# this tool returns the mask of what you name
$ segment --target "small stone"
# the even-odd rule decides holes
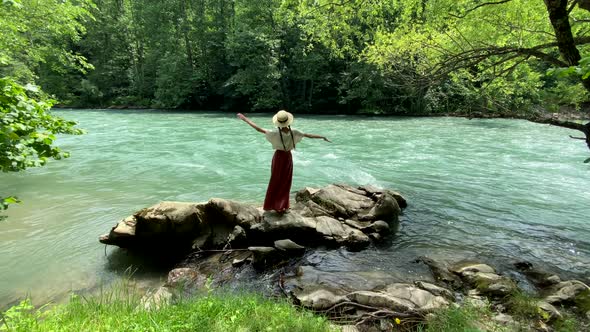
[[[505,314],[501,313],[493,317],[493,320],[501,324],[506,325],[513,324],[514,322],[514,320],[512,316]]]
[[[550,284],[557,284],[561,282],[561,280],[559,276],[555,275],[551,275],[545,280]]]
[[[339,327],[341,328],[341,332],[360,332],[360,330],[354,325],[346,325]]]
[[[534,325],[535,330],[541,332],[549,332],[553,330],[547,325],[547,324],[542,321],[538,320],[540,321],[536,321]]]
[[[450,268],[451,271],[456,273],[460,275],[463,275],[470,272],[473,273],[478,273],[476,272],[495,274],[495,270],[493,268],[486,264],[476,263],[467,263],[461,262]]]
[[[168,287],[163,286],[158,288],[158,289],[155,293],[151,293],[146,295],[141,299],[140,304],[146,310],[157,310],[164,305],[170,303],[173,297],[173,293],[171,291]]]
[[[301,252],[305,251],[305,247],[300,245],[289,239],[284,239],[282,240],[278,240],[274,242],[274,247],[282,251],[297,252]]]
[[[252,262],[255,267],[264,267],[274,262],[278,259],[278,250],[272,247],[247,247],[253,254],[253,258]]]
[[[241,266],[245,263],[252,260],[251,256],[243,256],[245,257],[236,258],[232,260],[232,266],[237,267]]]
[[[547,316],[543,317],[546,321],[551,321],[558,318],[561,318],[562,316],[558,309],[556,307],[545,301],[539,301],[537,304],[538,309],[547,314],[545,315]]]
[[[379,326],[381,331],[393,331],[394,326],[393,325],[390,320],[382,319],[379,321]]]
[[[369,237],[375,241],[379,241],[383,238],[382,237],[379,233],[371,233],[370,232]]]
[[[190,283],[197,278],[199,274],[196,270],[189,268],[178,268],[171,270],[168,274],[166,286],[180,286],[185,284]]]
[[[449,290],[445,288],[437,286],[433,284],[426,282],[420,281],[416,281],[414,284],[418,287],[431,293],[438,296],[441,296],[449,300],[453,301],[454,299],[453,293]]]
[[[241,226],[237,225],[236,225],[228,237],[227,241],[235,247],[240,245],[246,242],[247,237],[246,232]]]
[[[382,220],[378,220],[374,222],[373,222],[369,227],[375,231],[375,232],[380,233],[388,232],[389,230],[389,224]]]

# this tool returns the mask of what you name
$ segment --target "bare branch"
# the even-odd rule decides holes
[[[540,30],[536,30],[530,29],[512,24],[508,21],[503,20],[496,17],[492,18],[486,17],[478,18],[478,20],[494,25],[501,27],[508,33],[509,33],[513,30],[523,31],[537,34],[543,34],[548,36],[555,39],[555,34],[552,32]]]
[[[578,4],[578,0],[574,0],[571,4],[569,8],[568,7],[567,11],[568,16],[577,4]]]
[[[513,0],[502,0],[500,1],[494,2],[490,2],[482,3],[470,9],[466,10],[466,12],[462,15],[453,14],[451,13],[450,15],[457,18],[462,18],[466,17],[469,13],[481,7],[489,5],[494,5],[506,3],[511,1]]]
[[[569,136],[572,138],[578,139],[585,140],[588,147],[590,150],[590,122],[585,124],[569,121],[560,120],[555,117],[548,117],[546,118],[537,118],[529,119],[529,121],[540,123],[548,124],[565,128],[577,130],[583,132],[586,137],[584,138],[580,138]]]
[[[535,46],[530,48],[513,47],[509,46],[503,47],[497,47],[491,46],[463,51],[455,54],[449,54],[446,59],[433,67],[431,71],[431,76],[444,76],[453,71],[463,68],[467,68],[474,66],[487,59],[493,56],[510,57],[515,58],[515,55],[527,57],[532,56],[558,67],[567,67],[568,64],[556,57],[541,51],[541,50],[557,46],[557,42],[553,42]],[[580,37],[574,39],[577,45],[587,44],[590,43],[590,36]]]

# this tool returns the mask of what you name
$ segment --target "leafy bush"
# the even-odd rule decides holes
[[[82,130],[74,128],[76,123],[52,115],[48,112],[54,101],[49,99],[39,91],[37,87],[32,85],[21,86],[10,78],[0,78],[0,172],[16,172],[30,167],[43,166],[49,158],[58,159],[65,158],[70,155],[53,145],[57,133],[81,134]],[[0,198],[0,209],[6,209],[9,204],[19,202],[15,197]]]

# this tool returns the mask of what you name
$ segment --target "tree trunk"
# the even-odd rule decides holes
[[[569,17],[567,11],[567,0],[544,0],[549,14],[549,18],[555,33],[560,53],[564,60],[571,66],[577,65],[581,57],[575,43],[569,22]]]
[[[569,21],[568,8],[567,9],[568,0],[544,0],[549,14],[549,18],[556,36],[559,51],[562,57],[569,66],[577,66],[581,58],[579,51],[576,46]],[[590,79],[582,79],[582,82],[585,88],[590,92]]]
[[[182,28],[187,56],[187,60],[189,67],[192,73],[194,67],[194,62],[193,58],[191,42],[189,36],[189,29],[190,29],[188,21],[189,21],[189,17],[187,9],[187,5],[186,0],[181,0],[181,10],[183,17],[183,21],[182,19],[183,24]]]

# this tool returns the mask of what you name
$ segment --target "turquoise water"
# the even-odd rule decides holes
[[[583,142],[570,139],[571,130],[517,120],[471,120],[460,118],[392,118],[336,116],[297,116],[294,127],[305,132],[326,135],[333,143],[305,138],[294,153],[294,190],[307,186],[320,186],[335,182],[356,185],[369,184],[399,190],[409,201],[399,232],[382,247],[358,253],[338,252],[342,259],[324,263],[325,270],[385,270],[408,269],[411,260],[421,254],[444,260],[459,258],[488,258],[503,262],[525,259],[545,264],[547,268],[584,274],[590,263],[590,165],[582,163],[589,153]],[[125,274],[124,270],[131,265],[138,268],[134,278],[147,285],[157,282],[166,274],[121,250],[100,245],[97,239],[119,220],[137,210],[162,200],[205,201],[214,196],[261,205],[268,180],[272,151],[263,136],[230,114],[146,111],[59,110],[57,114],[76,121],[89,132],[84,136],[62,136],[57,143],[72,154],[71,158],[18,174],[0,174],[0,194],[15,194],[24,202],[7,210],[8,218],[0,223],[0,306],[29,295],[38,303],[60,298],[72,291],[90,291]],[[269,115],[254,114],[251,119],[268,128],[271,124]]]

